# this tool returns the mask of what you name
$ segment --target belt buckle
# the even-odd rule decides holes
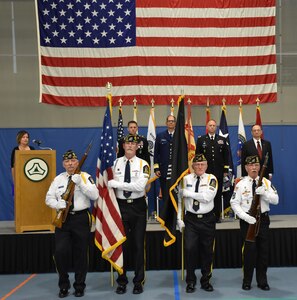
[[[197,218],[200,218],[198,219],[203,218],[203,214],[197,214]]]
[[[133,203],[133,199],[127,199],[127,203]]]

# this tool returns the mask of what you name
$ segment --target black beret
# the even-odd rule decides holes
[[[124,138],[124,142],[128,142],[126,143],[130,142],[139,143],[139,139],[138,135],[135,135],[129,134]]]
[[[67,150],[63,155],[63,160],[72,159],[76,159],[78,158],[74,151],[72,150]]]
[[[245,163],[246,165],[249,164],[260,163],[259,158],[258,156],[250,156],[246,157]]]
[[[193,159],[193,163],[196,162],[198,162],[207,161],[204,155],[202,154],[196,154],[194,158]]]

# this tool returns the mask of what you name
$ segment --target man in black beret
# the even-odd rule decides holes
[[[146,226],[146,216],[147,206],[145,196],[145,187],[150,175],[150,169],[148,163],[144,160],[136,156],[136,152],[138,147],[138,136],[129,134],[124,139],[123,147],[125,155],[116,159],[114,163],[113,170],[114,179],[108,182],[108,188],[114,188],[122,218],[127,241],[123,245],[124,265],[123,270],[123,274],[118,276],[117,280],[118,286],[116,290],[117,295],[126,293],[126,286],[128,283],[127,273],[127,268],[129,253],[129,249],[133,249],[134,267],[134,273],[133,284],[134,282],[133,294],[141,294],[143,291],[143,287],[145,279],[145,254],[144,250]],[[133,248],[128,246],[132,244]]]
[[[269,254],[269,228],[270,220],[269,218],[270,204],[277,205],[279,200],[277,192],[269,180],[263,177],[261,186],[258,186],[260,166],[260,161],[257,155],[245,157],[245,168],[248,175],[244,177],[237,183],[230,203],[233,210],[240,219],[240,227],[243,243],[243,277],[242,290],[250,290],[253,276],[254,268],[256,268],[256,276],[257,286],[264,291],[270,290],[267,279],[267,273]],[[261,208],[260,223],[259,230],[255,242],[245,241],[248,229],[250,224],[256,224],[256,219],[252,216],[248,214],[255,194],[260,195],[260,204]]]
[[[70,253],[73,252],[75,280],[73,286],[75,290],[74,297],[82,297],[86,286],[85,281],[88,268],[88,251],[91,223],[91,216],[89,210],[91,205],[90,200],[96,201],[99,196],[98,190],[91,176],[85,172],[78,172],[77,170],[79,163],[76,153],[72,150],[68,150],[63,155],[63,166],[66,171],[55,177],[46,195],[46,204],[50,207],[58,211],[66,209],[67,204],[65,200],[72,201],[67,217],[61,228],[55,227],[55,250],[54,259],[59,277],[59,298],[68,297],[70,286],[69,276],[68,272],[71,264]],[[68,187],[70,180],[75,184],[74,195],[73,199],[64,199],[63,196]]]
[[[178,202],[178,211],[177,224],[181,232],[185,226],[185,247],[186,269],[187,270],[186,281],[187,285],[186,290],[187,293],[194,293],[197,279],[195,274],[196,258],[199,247],[201,262],[201,276],[200,280],[201,288],[208,292],[212,292],[213,288],[210,282],[212,275],[213,252],[214,244],[216,220],[214,210],[214,199],[217,192],[218,184],[215,175],[205,173],[208,165],[206,158],[203,154],[196,154],[193,160],[192,167],[195,172],[188,175],[183,178],[183,188],[181,192],[184,202],[184,206],[181,197]],[[184,207],[185,216],[183,221],[182,215],[183,215],[182,207]]]

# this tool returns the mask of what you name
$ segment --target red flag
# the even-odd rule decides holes
[[[191,110],[191,105],[188,101],[187,112],[187,119],[185,125],[185,134],[187,142],[188,150],[188,160],[189,168],[192,172],[191,162],[195,155],[196,146],[194,134],[192,125]]]
[[[123,259],[122,244],[126,239],[119,208],[115,195],[114,190],[107,187],[107,182],[113,178],[112,166],[115,159],[115,153],[113,145],[113,136],[110,106],[108,102],[104,118],[99,155],[97,163],[96,178],[96,184],[99,190],[99,198],[94,208],[96,215],[95,242],[96,246],[102,251],[102,257],[110,262],[113,267],[122,275],[123,270]]]
[[[112,83],[115,102],[121,97],[125,104],[131,104],[134,96],[140,105],[150,105],[150,101],[153,97],[156,105],[165,105],[180,94],[180,86],[186,87],[187,93],[193,104],[203,105],[208,97],[214,104],[219,105],[220,99],[225,98],[229,104],[237,105],[238,99],[242,98],[244,104],[252,104],[257,96],[263,103],[277,101],[276,55],[275,36],[276,10],[275,0],[238,0],[226,1],[210,0],[206,1],[182,0],[145,0],[115,1],[67,1],[53,0],[49,1],[37,0],[40,73],[40,101],[44,103],[73,106],[105,106],[104,87],[107,81]]]
[[[207,99],[206,115],[206,135],[208,132],[207,125],[211,118],[210,113],[209,103],[209,99]]]
[[[260,100],[258,99],[255,101],[257,102],[256,111],[256,120],[255,124],[260,126],[262,130],[261,140],[262,139],[264,139],[264,135],[262,127],[261,114],[260,103],[259,105]]]

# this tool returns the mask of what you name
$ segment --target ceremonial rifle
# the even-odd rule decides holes
[[[75,184],[72,180],[69,180],[67,187],[65,191],[62,195],[61,198],[66,201],[66,208],[58,210],[57,214],[53,222],[53,225],[59,228],[61,228],[66,219],[69,212],[70,207],[71,207],[74,194]],[[92,141],[88,146],[83,156],[80,161],[78,166],[75,171],[74,174],[79,174],[84,163],[87,157],[92,145]]]
[[[249,225],[245,241],[255,242],[255,239],[258,234],[260,225],[261,206],[260,203],[260,196],[255,193],[252,201],[251,206],[248,212],[250,216],[254,217],[256,219],[256,223],[254,224],[249,224]],[[265,171],[266,167],[267,169],[268,158],[269,156],[267,152],[266,154],[263,166],[262,166],[257,186],[257,188],[261,186]]]

